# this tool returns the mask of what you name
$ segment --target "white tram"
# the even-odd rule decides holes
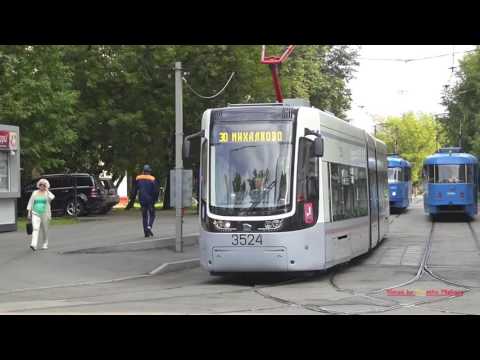
[[[202,120],[201,145],[200,193],[200,220],[201,224],[200,243],[201,265],[212,274],[230,272],[280,272],[322,270],[368,252],[382,241],[388,230],[389,205],[387,171],[388,164],[385,144],[365,132],[330,114],[312,107],[278,104],[233,105],[223,108],[205,110]]]

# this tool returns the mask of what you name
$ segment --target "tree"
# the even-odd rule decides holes
[[[0,46],[0,122],[20,126],[21,160],[23,171],[22,177],[28,179],[49,169],[65,166],[64,151],[75,143],[78,135],[72,127],[75,107],[79,93],[73,89],[72,82],[73,74],[70,67],[64,64],[63,59],[64,47],[37,45],[31,46],[21,45],[17,46]]]
[[[120,180],[126,171],[130,174],[137,174],[146,162],[153,166],[155,176],[168,184],[169,170],[174,167],[175,130],[174,61],[181,61],[185,70],[184,105],[184,134],[199,132],[202,114],[207,108],[222,107],[230,103],[275,102],[269,67],[260,63],[260,45],[76,45],[72,46],[0,46],[0,118],[1,122],[21,125],[22,161],[29,177],[33,168],[41,172],[84,171],[97,174],[103,170],[112,171],[115,180]],[[298,47],[281,71],[284,96],[309,98],[312,104],[341,116],[349,108],[350,94],[346,86],[356,64],[356,50],[344,46],[307,45]],[[199,98],[191,89],[206,95],[213,95],[223,87],[233,71],[235,76],[223,93],[212,99]],[[280,46],[273,46],[268,50],[278,54],[284,49]],[[198,168],[198,159],[193,159],[192,166]],[[168,185],[164,194],[169,194]]]
[[[480,48],[478,45],[475,51],[465,56],[460,63],[460,69],[457,73],[459,80],[457,84],[450,90],[447,86],[442,102],[447,108],[447,114],[440,120],[444,126],[449,145],[453,146],[457,146],[461,145],[465,151],[480,156]]]
[[[395,152],[407,160],[412,164],[412,181],[416,186],[421,180],[421,173],[424,159],[435,152],[445,141],[445,137],[441,125],[437,123],[434,117],[428,114],[420,114],[416,115],[410,112],[405,114],[401,117],[389,117],[381,124],[381,130],[377,133],[377,137],[385,142],[389,153]]]
[[[181,61],[187,73],[186,78],[188,85],[184,87],[184,130],[186,134],[200,131],[202,113],[206,108],[222,107],[230,103],[275,102],[275,94],[272,83],[270,69],[265,65],[260,63],[260,45],[207,45],[205,46],[175,46],[176,60]],[[346,46],[308,45],[310,46],[299,46],[280,70],[283,94],[288,98],[299,97],[309,99],[312,105],[335,113],[342,117],[350,105],[350,92],[347,87],[347,83],[351,78],[356,64],[357,50]],[[224,85],[232,72],[236,74],[224,93],[213,99],[203,99],[194,94],[189,87],[204,95],[212,95],[218,92]],[[284,49],[280,46],[267,47],[268,54],[280,54]],[[192,161],[197,164],[200,159],[197,158]]]

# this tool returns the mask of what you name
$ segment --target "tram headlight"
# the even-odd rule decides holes
[[[212,220],[212,223],[217,230],[222,231],[234,231],[238,229],[232,227],[232,223],[230,221],[216,220]]]
[[[394,190],[392,193],[392,196],[396,196],[396,192]]]
[[[274,231],[280,229],[283,223],[283,219],[277,219],[275,220],[269,220],[265,221],[263,229],[267,231]]]

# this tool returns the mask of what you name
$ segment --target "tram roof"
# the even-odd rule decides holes
[[[388,167],[405,167],[410,168],[411,166],[410,162],[409,162],[406,160],[397,155],[391,155],[387,157],[388,163]]]
[[[425,166],[426,165],[451,164],[474,164],[478,163],[478,159],[474,156],[470,154],[466,153],[453,153],[449,154],[443,153],[437,153],[427,157],[424,161]]]
[[[362,129],[342,119],[331,113],[312,106],[304,106],[306,105],[293,102],[284,104],[278,103],[262,103],[240,104],[230,104],[226,107],[213,108],[207,109],[214,113],[213,118],[225,120],[234,120],[238,121],[247,118],[248,114],[256,113],[260,113],[265,120],[275,119],[273,120],[287,120],[294,117],[294,113],[302,109],[310,111],[314,110],[319,112],[323,129],[327,128],[355,137],[364,141],[366,136],[372,139],[378,151],[382,153],[386,153],[386,144],[381,140],[366,132]]]

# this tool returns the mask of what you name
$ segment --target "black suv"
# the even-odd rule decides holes
[[[85,215],[92,212],[105,213],[118,203],[115,199],[104,186],[101,180],[94,176],[86,173],[76,173],[74,174],[47,174],[35,179],[29,184],[24,187],[22,192],[21,211],[25,211],[29,199],[32,193],[36,188],[37,181],[41,178],[47,179],[50,183],[50,191],[56,196],[52,203],[52,214],[62,215],[65,214],[70,216],[81,215]]]

